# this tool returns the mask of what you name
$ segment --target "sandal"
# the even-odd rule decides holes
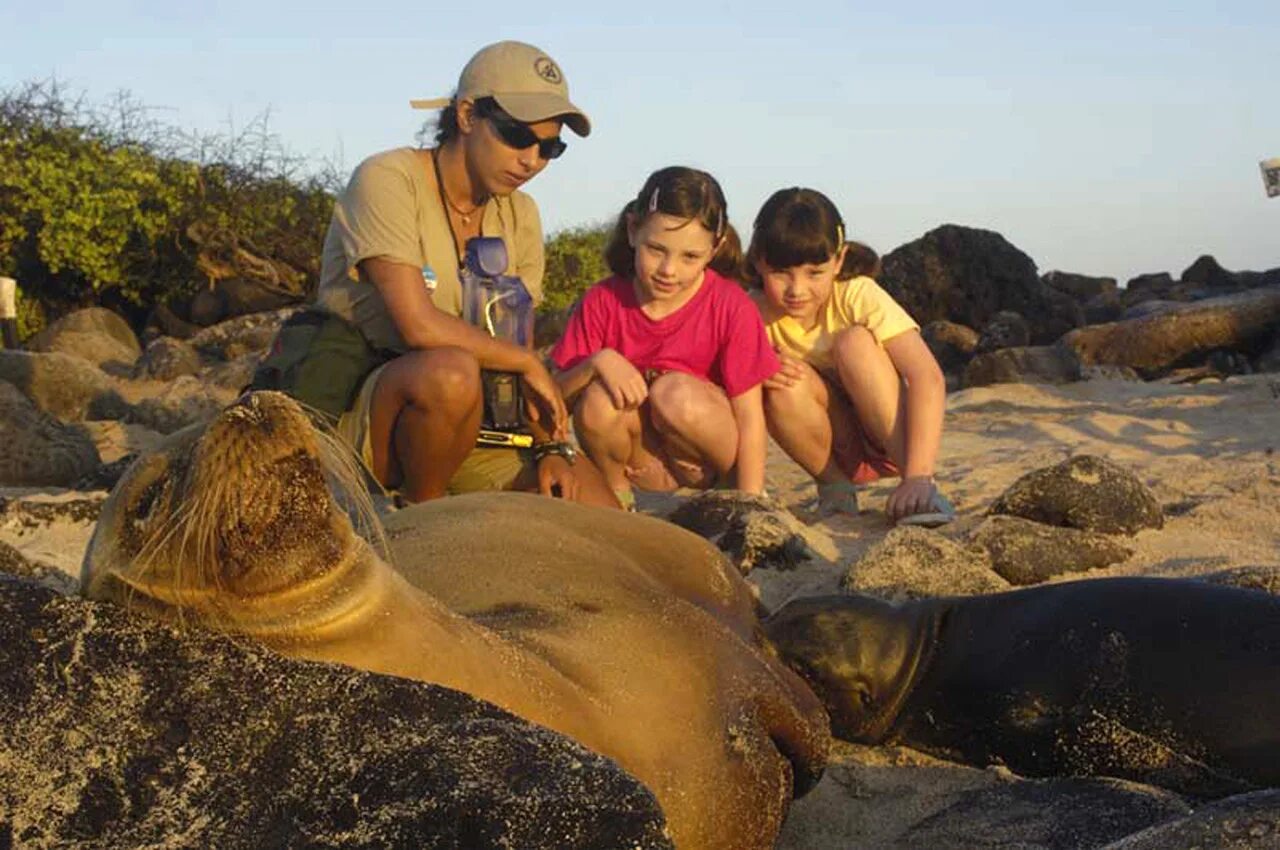
[[[830,481],[817,481],[817,497],[816,514],[821,517],[828,517],[838,514],[857,516],[860,512],[858,501],[858,495],[860,488],[844,478]]]
[[[898,519],[897,526],[906,525],[932,528],[951,523],[956,517],[956,511],[951,502],[935,487],[934,494],[930,502],[929,508],[924,511],[909,515]]]

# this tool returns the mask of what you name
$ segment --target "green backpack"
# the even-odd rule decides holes
[[[374,349],[356,326],[336,315],[316,308],[306,308],[291,316],[281,327],[264,359],[260,362],[246,390],[278,390],[324,414],[331,425],[336,423],[343,412],[351,409],[364,380],[374,369],[397,356],[395,352]]]

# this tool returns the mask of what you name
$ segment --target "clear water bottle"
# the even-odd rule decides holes
[[[519,277],[504,274],[509,262],[505,244],[500,237],[474,237],[467,242],[465,260],[461,275],[463,316],[464,320],[487,331],[490,335],[508,340],[522,347],[527,347],[532,338],[533,324],[533,300]]]

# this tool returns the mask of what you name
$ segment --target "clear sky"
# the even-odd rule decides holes
[[[98,101],[125,89],[174,126],[205,130],[240,126],[269,108],[272,126],[291,151],[352,166],[371,152],[412,142],[425,114],[408,109],[408,98],[449,95],[467,58],[485,43],[511,37],[537,44],[561,63],[575,102],[590,114],[596,130],[584,141],[566,131],[570,150],[529,185],[550,230],[609,219],[657,167],[680,163],[709,169],[725,185],[732,219],[746,237],[757,207],[777,187],[807,184],[834,197],[852,233],[884,253],[944,222],[995,229],[1031,256],[1040,267],[1128,278],[1141,272],[1180,271],[1203,252],[1234,269],[1280,267],[1280,199],[1266,199],[1257,162],[1280,155],[1280,2],[1099,2],[771,2],[459,2],[442,11],[434,4],[395,2],[36,2],[5,0],[0,5],[0,86],[52,77]]]

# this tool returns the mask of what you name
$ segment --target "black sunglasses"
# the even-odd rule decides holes
[[[536,145],[540,157],[545,160],[552,160],[561,156],[567,148],[567,144],[559,137],[541,139],[524,123],[517,120],[495,106],[481,111],[481,116],[490,122],[500,139],[507,145],[518,150],[523,150]]]

